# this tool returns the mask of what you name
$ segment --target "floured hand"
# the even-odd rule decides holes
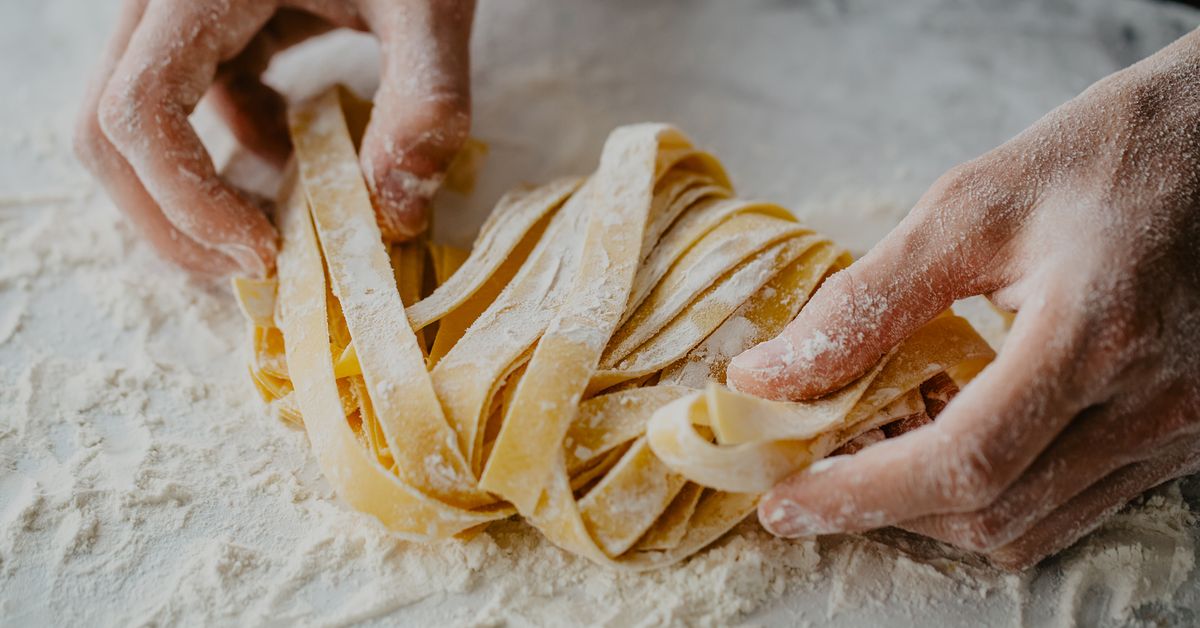
[[[895,525],[990,555],[997,564],[1020,568],[1070,544],[1143,490],[1200,469],[1200,113],[1200,34],[1197,30],[1144,62],[1104,79],[999,148],[944,175],[897,228],[858,263],[828,280],[794,322],[779,337],[738,356],[729,369],[729,380],[741,390],[772,398],[806,398],[837,388],[861,374],[901,339],[959,298],[983,293],[1018,315],[998,359],[961,392],[934,424],[871,446],[853,456],[833,458],[781,483],[760,502],[759,518],[770,531],[785,536],[851,532]]]
[[[468,47],[474,0],[126,0],[119,24],[86,99],[76,131],[76,153],[105,186],[109,194],[164,256],[194,271],[216,274],[236,271],[263,276],[274,264],[277,234],[259,207],[218,177],[211,160],[187,118],[206,92],[243,145],[279,165],[290,153],[282,96],[259,80],[273,54],[308,37],[339,26],[372,31],[382,40],[384,74],[360,155],[385,237],[408,239],[426,229],[428,200],[440,183],[445,168],[467,136],[470,118]]]

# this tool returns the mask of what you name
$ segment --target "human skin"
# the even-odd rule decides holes
[[[961,298],[983,294],[1017,316],[997,359],[961,391],[934,423],[844,457],[831,458],[780,483],[760,501],[759,519],[773,534],[795,537],[897,526],[987,555],[1002,567],[1023,568],[1069,545],[1144,490],[1200,469],[1200,136],[1200,32],[1196,30],[1143,62],[1103,79],[994,151],[950,170],[935,183],[903,221],[861,260],[829,279],[781,335],[736,357],[727,378],[737,389],[773,399],[809,399],[849,383],[916,328]]]
[[[260,80],[273,54],[311,36],[339,26],[373,32],[382,44],[382,79],[360,154],[383,234],[390,240],[409,239],[427,228],[427,205],[450,161],[467,137],[470,121],[469,40],[475,0],[125,0],[115,32],[87,94],[76,126],[75,153],[102,183],[114,201],[163,256],[197,273],[219,275],[234,272],[263,276],[273,267],[278,235],[260,207],[220,178],[187,117],[206,94],[242,145],[281,167],[290,153],[283,97]]]

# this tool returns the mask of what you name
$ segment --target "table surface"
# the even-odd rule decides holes
[[[474,45],[475,132],[492,150],[474,197],[441,199],[438,237],[466,244],[493,200],[516,181],[544,181],[559,174],[590,171],[607,131],[624,122],[671,120],[725,161],[742,194],[776,200],[860,254],[885,234],[944,169],[995,146],[1104,75],[1146,56],[1200,22],[1200,14],[1154,2],[818,1],[813,2],[606,2],[482,2]],[[131,294],[144,289],[127,278],[148,275],[155,284],[182,283],[139,244],[86,227],[76,240],[106,250],[131,249],[98,267],[85,251],[14,266],[0,257],[0,430],[0,615],[28,624],[89,619],[96,598],[82,594],[77,605],[65,597],[104,590],[86,570],[50,573],[32,563],[51,557],[23,540],[19,508],[6,506],[40,491],[52,502],[55,489],[46,478],[47,453],[14,448],[31,422],[55,419],[26,397],[31,363],[73,365],[88,361],[122,365],[129,333],[140,337],[164,372],[190,368],[202,373],[240,369],[241,357],[227,350],[237,342],[205,338],[214,347],[184,358],[152,343],[162,335],[193,333],[186,316],[176,321],[163,313],[151,329],[107,331],[103,321],[121,317],[120,304],[107,303],[99,310],[80,278],[123,277]],[[27,238],[55,236],[45,223],[94,211],[116,213],[70,155],[72,121],[87,77],[116,15],[116,2],[49,0],[0,4],[0,166],[0,242],[6,251],[28,246]],[[299,50],[272,68],[269,79],[296,96],[314,92],[335,76],[369,92],[378,63],[372,46],[349,35],[326,41],[320,50]],[[819,590],[761,604],[747,622],[872,622],[881,615],[844,608],[826,617],[829,591]],[[1007,623],[1041,622],[1041,610],[1015,616],[985,597],[890,618],[904,625],[986,618]],[[1171,602],[1139,610],[1138,616],[1175,624],[1192,621],[1200,584],[1194,569]],[[218,288],[199,287],[199,296],[177,296],[181,308],[228,309],[228,297]],[[1026,577],[1032,602],[1018,606],[1037,609],[1038,580],[1060,567],[1052,563]],[[128,565],[150,579],[176,577],[167,563]],[[202,400],[184,421],[199,425],[222,407]],[[119,623],[133,616],[109,609],[97,615],[103,623]],[[214,465],[228,455],[251,455],[231,445],[210,455]],[[302,441],[272,436],[271,447],[284,441],[303,457]],[[1088,597],[1079,618],[1107,602]],[[237,321],[231,318],[217,327],[237,335]],[[1184,483],[1185,499],[1196,505],[1194,486]],[[219,136],[211,118],[197,123]],[[261,513],[233,512],[228,517],[261,517]],[[167,620],[195,619],[182,610]],[[217,137],[214,153],[228,147]]]

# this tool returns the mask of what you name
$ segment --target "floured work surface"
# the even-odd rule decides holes
[[[303,424],[325,474],[343,499],[409,537],[427,539],[472,534],[492,521],[519,514],[557,545],[594,561],[641,569],[673,563],[707,546],[749,515],[759,494],[786,476],[884,426],[918,425],[931,418],[933,397],[968,381],[994,354],[967,322],[948,313],[928,323],[863,377],[825,398],[803,403],[770,402],[734,393],[722,385],[729,358],[778,333],[826,277],[849,264],[850,256],[773,204],[736,199],[720,164],[666,124],[631,125],[612,132],[593,175],[514,191],[502,198],[469,253],[431,243],[384,245],[354,151],[367,107],[336,89],[296,109],[289,115],[298,164],[285,186],[276,218],[284,240],[276,280],[235,282],[240,302],[253,326],[253,380],[280,417]]]
[[[554,546],[518,518],[498,522],[468,541],[409,542],[334,497],[303,431],[267,418],[243,368],[243,322],[224,285],[195,280],[163,263],[71,156],[71,132],[81,92],[116,19],[117,4],[60,0],[0,5],[20,54],[0,60],[0,70],[14,87],[0,134],[0,250],[0,460],[0,623],[126,625],[222,624],[523,626],[600,625],[1066,625],[1194,625],[1196,478],[1137,501],[1074,547],[1019,578],[945,559],[945,548],[915,554],[907,545],[860,535],[786,541],[769,536],[750,518],[701,553],[668,568],[639,572],[605,569]],[[473,39],[474,131],[490,146],[488,160],[469,199],[450,190],[439,198],[438,240],[468,245],[498,195],[518,181],[548,182],[561,174],[593,171],[605,134],[627,121],[667,118],[718,153],[742,192],[776,200],[856,254],[876,243],[944,169],[999,143],[1092,81],[1174,39],[1168,3],[1067,0],[1015,10],[990,0],[878,2],[834,16],[829,3],[613,3],[481,1]],[[330,75],[370,92],[378,70],[370,37],[337,32],[272,64],[273,86],[317,93]],[[220,118],[202,109],[196,116],[201,138],[224,130]],[[987,312],[957,308],[990,340]],[[1133,47],[1120,31],[1137,33]]]

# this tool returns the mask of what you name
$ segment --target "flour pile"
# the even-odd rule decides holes
[[[355,622],[482,626],[581,623],[624,625],[763,623],[930,624],[956,621],[995,624],[1188,622],[1200,597],[1194,568],[1197,532],[1188,482],[1156,490],[1064,554],[1025,576],[1008,575],[899,532],[795,542],[772,539],[752,521],[684,565],[648,574],[613,573],[554,548],[521,524],[506,521],[467,543],[410,544],[339,503],[321,479],[303,434],[267,418],[243,371],[243,323],[224,285],[192,281],[155,258],[69,157],[70,120],[85,71],[115,7],[77,0],[8,4],[0,9],[5,51],[0,80],[17,87],[0,105],[0,511],[0,623],[7,625],[285,624],[340,625]],[[585,170],[607,129],[674,109],[696,141],[728,157],[735,181],[743,192],[790,202],[815,225],[861,251],[894,223],[924,186],[945,167],[1002,140],[1095,78],[1164,43],[1197,20],[1190,15],[1143,3],[1016,3],[1002,14],[984,6],[954,9],[926,0],[907,3],[818,2],[791,8],[766,2],[737,12],[718,2],[600,9],[599,3],[484,2],[477,22],[477,135],[493,146],[477,200],[442,199],[480,212],[515,181]],[[369,68],[373,55],[346,39],[329,43]],[[438,223],[461,242],[471,231],[462,220]],[[653,104],[667,93],[697,95],[690,103]],[[679,42],[699,42],[691,55],[666,55]],[[848,97],[864,81],[875,98]],[[720,56],[727,55],[726,74],[711,75]],[[900,58],[911,59],[912,67],[881,67]],[[760,171],[769,181],[738,176]],[[760,143],[737,145],[746,134]]]

